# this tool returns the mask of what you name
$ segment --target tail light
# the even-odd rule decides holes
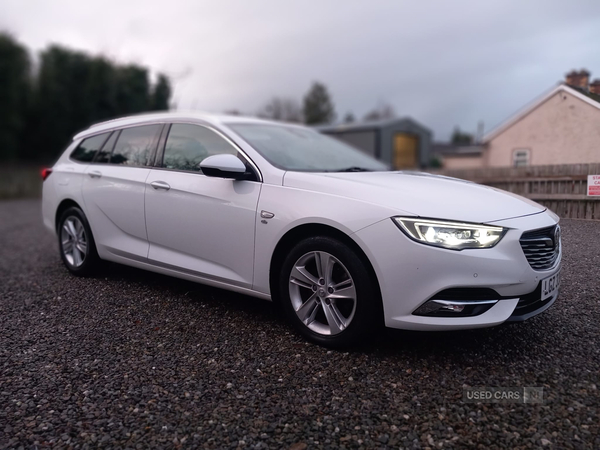
[[[52,169],[50,168],[43,168],[40,173],[41,175],[42,181],[45,181],[52,172]]]

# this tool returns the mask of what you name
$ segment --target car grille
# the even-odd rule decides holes
[[[552,268],[559,257],[561,248],[560,227],[557,225],[551,227],[525,232],[520,239],[520,243],[524,253],[531,267],[535,270],[544,270]]]

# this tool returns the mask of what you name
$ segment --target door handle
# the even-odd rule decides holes
[[[156,190],[168,190],[170,189],[170,185],[168,183],[161,181],[154,181],[150,183],[152,187]]]
[[[87,174],[92,178],[100,178],[102,175],[102,173],[98,171],[91,171]]]

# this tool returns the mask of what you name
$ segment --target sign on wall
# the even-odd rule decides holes
[[[600,198],[600,175],[588,175],[587,191],[587,195],[590,196],[599,196]]]

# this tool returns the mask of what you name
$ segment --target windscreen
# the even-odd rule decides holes
[[[337,140],[310,129],[301,127],[265,124],[229,124],[228,126],[246,141],[258,152],[273,165],[284,170],[316,172],[363,171],[383,171],[388,170],[387,166],[357,149]]]

